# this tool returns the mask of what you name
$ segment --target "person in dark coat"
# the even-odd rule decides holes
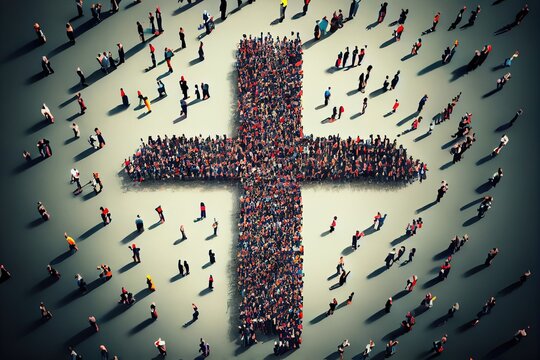
[[[219,9],[221,13],[221,20],[225,20],[226,19],[227,1],[228,0],[221,0]]]
[[[119,60],[119,64],[121,64],[125,62],[125,53],[123,47],[124,46],[120,43],[117,44],[118,50]]]
[[[179,36],[181,43],[181,49],[182,49],[186,48],[185,35],[184,31],[182,27],[180,27],[179,32]]]
[[[184,277],[184,268],[182,264],[182,262],[179,258],[178,263],[178,268],[180,276]]]

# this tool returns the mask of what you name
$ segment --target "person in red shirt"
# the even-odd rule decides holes
[[[394,33],[394,37],[396,41],[400,41],[401,36],[404,30],[404,28],[403,24],[400,24],[397,29],[396,29]]]
[[[164,223],[165,221],[165,219],[161,205],[159,205],[155,210],[158,214],[160,223]]]
[[[395,113],[397,110],[400,104],[399,103],[398,99],[396,99],[394,104],[392,108],[392,113]]]
[[[108,208],[100,207],[101,213],[101,217],[103,221],[103,224],[104,226],[108,224],[112,221],[111,214]]]
[[[337,224],[337,216],[334,216],[330,226],[330,228],[329,232],[332,233],[334,231]]]

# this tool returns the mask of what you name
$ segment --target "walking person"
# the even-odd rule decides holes
[[[162,23],[162,16],[161,11],[159,6],[157,6],[155,12],[156,20],[158,29],[157,29],[158,31],[157,35],[159,35],[164,32],[164,31]]]
[[[103,219],[103,224],[104,226],[109,224],[112,221],[111,214],[108,208],[100,207],[101,215],[102,221]]]
[[[448,31],[452,31],[452,30],[456,29],[457,25],[461,22],[463,15],[467,8],[467,6],[463,6],[458,13],[455,20],[454,21],[450,26],[448,29]]]
[[[214,264],[216,261],[215,254],[210,248],[208,255],[209,253],[209,260],[210,264]]]
[[[288,3],[288,0],[281,0],[280,3],[280,16],[279,21],[280,23],[283,22],[284,18],[285,18],[285,14]]]
[[[204,61],[205,57],[204,56],[203,42],[201,41],[199,45],[198,53],[199,59],[199,61]]]
[[[144,32],[144,29],[140,22],[138,21],[136,22],[137,26],[137,31],[139,35],[139,38],[142,44],[143,43],[145,42]]]
[[[132,251],[132,257],[134,262],[139,263],[141,262],[140,255],[140,250],[142,250],[135,245],[137,244],[133,244],[130,246],[127,247]]]
[[[441,185],[438,190],[437,193],[437,197],[436,201],[438,204],[448,190],[449,186],[444,179],[441,183]]]
[[[185,35],[184,30],[181,26],[179,29],[179,36],[181,44],[181,49],[185,49],[186,48]]]
[[[498,255],[499,251],[499,249],[497,248],[492,248],[488,253],[487,257],[484,264],[486,265],[484,266],[489,266],[491,265],[494,258]]]
[[[428,99],[428,95],[426,93],[421,99],[418,106],[417,113],[421,113]]]
[[[157,320],[158,318],[158,314],[157,309],[154,301],[150,305],[150,309],[151,319],[153,320]]]
[[[185,271],[186,276],[190,274],[190,269],[189,265],[185,259],[184,262],[185,263],[183,263]]]
[[[78,248],[76,243],[74,239],[65,232],[64,235],[65,238],[68,244],[70,251],[78,251]]]
[[[386,313],[390,313],[392,305],[393,305],[393,301],[391,297],[389,297],[386,302],[385,305],[385,311]]]
[[[396,99],[394,105],[392,107],[392,113],[395,113],[397,110],[400,104],[398,100],[399,99]]]
[[[327,87],[329,88],[324,92],[324,106],[327,106],[329,102],[331,95],[331,87]]]
[[[184,275],[184,267],[182,262],[179,258],[178,263],[178,268],[180,276],[183,277]]]
[[[165,221],[164,213],[162,208],[161,205],[157,205],[159,206],[155,208],[155,210],[158,214],[160,223],[164,223]]]
[[[69,40],[72,44],[75,44],[75,36],[73,28],[69,22],[67,23],[66,24],[66,34]]]
[[[210,274],[208,281],[208,288],[211,290],[213,290],[213,284],[214,280],[212,275]]]
[[[77,68],[76,72],[80,79],[80,82],[81,86],[85,87],[89,85],[86,83],[86,79],[84,74],[80,67],[77,67]]]
[[[471,14],[467,24],[463,27],[469,27],[474,25],[481,10],[481,9],[480,5],[477,5],[476,9],[471,11]]]
[[[206,218],[206,207],[203,201],[202,203],[201,201],[200,206],[200,218],[201,220]]]
[[[334,216],[330,225],[329,233],[335,232],[334,231],[337,224],[337,216]]]
[[[95,332],[99,332],[99,327],[97,323],[97,321],[95,317],[91,315],[91,316],[88,317],[89,324],[91,328],[93,328]]]
[[[164,357],[167,355],[166,345],[165,341],[160,338],[158,338],[154,343],[154,344],[158,351],[161,356]]]
[[[83,115],[87,109],[87,108],[80,92],[76,94],[77,102],[80,108],[80,114]]]
[[[348,339],[345,339],[338,347],[338,352],[340,360],[343,360],[343,355],[346,347],[350,346],[350,343]]]
[[[187,237],[185,233],[184,225],[182,225],[184,224],[180,225],[180,231],[182,235],[181,239],[182,241],[187,239]]]
[[[125,61],[125,54],[123,46],[121,43],[117,43],[118,52],[119,60],[119,64],[123,64]]]
[[[366,109],[367,109],[368,105],[368,98],[366,97],[364,97],[362,107],[362,111],[359,113],[362,115],[364,114]]]
[[[52,319],[53,316],[51,312],[46,307],[43,302],[41,302],[39,307],[42,319],[48,320]]]
[[[227,1],[228,0],[221,0],[219,9],[221,14],[221,19],[222,21],[226,20]]]
[[[216,237],[217,235],[218,229],[218,225],[219,225],[217,220],[215,219],[217,218],[214,218],[214,222],[212,224],[213,232],[213,236]]]
[[[388,269],[393,265],[395,256],[396,254],[396,250],[394,247],[388,254],[386,258],[385,259],[386,269]]]
[[[50,74],[54,73],[54,71],[49,60],[46,56],[42,56],[42,61],[41,61],[43,72],[46,76],[50,75]]]
[[[184,77],[185,76],[181,76],[181,78],[179,82],[180,87],[183,94],[183,98],[184,100],[188,98],[189,98],[188,93],[189,86],[188,86],[187,82]]]

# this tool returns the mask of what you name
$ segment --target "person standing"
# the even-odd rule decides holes
[[[152,13],[153,12],[149,12],[149,16],[148,16],[151,27],[151,33],[154,34],[156,33],[156,29],[155,25],[154,20],[155,19]]]
[[[466,10],[467,8],[468,7],[464,6],[463,7],[458,13],[455,20],[454,21],[450,26],[448,29],[448,31],[452,31],[452,30],[456,29],[457,25],[462,21],[463,14]]]
[[[46,307],[43,302],[41,302],[39,307],[41,315],[41,318],[44,319],[48,320],[52,319],[53,316],[51,312]]]
[[[226,18],[227,2],[227,0],[221,0],[219,9],[221,13],[221,19],[223,22]]]
[[[324,106],[327,106],[329,102],[331,95],[331,87],[327,87],[329,88],[324,92]]]
[[[51,112],[47,105],[44,103],[43,102],[41,109],[41,113],[50,124],[54,123],[54,117]]]
[[[360,114],[363,115],[368,106],[368,98],[366,97],[364,97],[362,106],[362,110]]]
[[[180,276],[183,277],[184,275],[184,267],[181,260],[179,258],[178,263],[178,268]]]
[[[189,98],[188,93],[189,86],[188,86],[187,82],[184,77],[185,76],[181,76],[181,78],[179,82],[180,87],[183,94],[183,98],[184,100],[188,98]]]
[[[283,22],[284,18],[285,18],[285,14],[288,3],[288,0],[280,0],[280,15],[279,22]]]
[[[186,103],[185,99],[181,99],[180,101],[180,105],[181,109],[180,116],[183,116],[187,118],[188,112],[187,101]]]
[[[369,357],[369,355],[375,346],[374,340],[370,339],[368,344],[366,346],[362,354],[364,358],[364,359],[368,357]]]
[[[150,315],[151,313],[151,319],[153,320],[157,320],[158,318],[158,314],[155,303],[156,302],[152,302],[150,306],[150,311],[151,309]]]
[[[187,237],[185,233],[184,225],[182,225],[184,224],[180,225],[180,231],[182,235],[181,241],[182,239],[182,241],[187,239]]]
[[[199,59],[200,61],[204,61],[205,57],[204,56],[203,44],[204,45],[202,41],[201,40],[198,51]]]
[[[350,346],[350,343],[348,339],[345,339],[338,347],[338,352],[340,360],[344,360],[343,359],[344,352],[346,347]]]
[[[350,47],[346,47],[346,48],[345,52],[343,56],[343,60],[342,67],[345,68],[346,66],[346,64],[350,55],[349,48]]]
[[[393,305],[393,301],[391,297],[389,297],[386,302],[385,305],[385,311],[386,313],[390,313],[392,305]]]
[[[493,187],[497,187],[495,186],[499,183],[503,176],[503,172],[502,168],[498,168],[497,172],[493,174],[491,178],[489,178],[490,185]]]
[[[470,19],[469,17],[468,24],[465,26],[472,26],[474,25],[481,10],[481,9],[480,5],[477,5],[476,9],[472,11],[471,12]]]
[[[190,274],[190,270],[188,269],[190,269],[189,265],[185,259],[184,262],[184,267],[186,276]]]
[[[438,204],[448,190],[449,186],[444,179],[441,183],[441,185],[437,192],[437,197],[436,201]]]
[[[103,219],[103,224],[104,226],[109,224],[112,221],[111,214],[108,208],[100,207],[101,215],[102,221]]]
[[[418,115],[421,112],[426,103],[428,99],[428,95],[426,93],[421,99],[419,102],[418,108],[417,111]]]
[[[487,257],[485,261],[485,266],[489,266],[491,265],[494,258],[498,255],[499,251],[499,249],[497,248],[492,248],[488,253]]]
[[[501,138],[498,147],[497,147],[493,150],[491,155],[494,156],[498,155],[502,149],[503,148],[508,144],[509,140],[508,136],[505,133]]]
[[[96,318],[92,315],[88,317],[89,324],[91,328],[93,328],[95,332],[99,332],[99,326],[98,326]]]
[[[78,248],[76,243],[74,239],[70,236],[69,237],[66,231],[64,234],[64,236],[69,246],[69,249],[72,251],[78,251]]]
[[[3,264],[0,264],[0,279],[2,282],[7,280],[11,278],[11,273],[7,270]]]
[[[162,16],[161,11],[159,6],[157,7],[156,8],[155,13],[158,30],[158,35],[164,32],[164,30],[162,24]]]
[[[398,70],[394,76],[391,82],[390,86],[390,90],[394,90],[397,85],[399,81],[399,79],[400,71]]]
[[[137,32],[138,32],[141,43],[143,43],[145,42],[144,33],[144,29],[142,25],[141,25],[139,21],[136,22],[137,26]]]
[[[144,224],[143,219],[139,216],[141,215],[137,215],[135,221],[137,232],[140,233],[144,231]]]
[[[192,303],[193,314],[192,315],[192,321],[197,321],[200,314],[198,310],[198,308],[196,304]]]
[[[76,72],[80,79],[80,82],[81,86],[85,87],[89,85],[86,83],[86,79],[84,74],[80,67],[77,67],[77,68]]]
[[[392,113],[395,113],[397,110],[400,104],[398,100],[399,99],[396,99],[394,104],[392,108]]]
[[[429,32],[433,32],[436,31],[436,28],[439,22],[440,18],[440,12],[436,12],[438,13],[434,16],[432,27],[429,30]]]
[[[208,288],[212,290],[213,290],[213,284],[214,280],[212,275],[210,274],[208,281]]]
[[[81,115],[85,114],[85,112],[87,108],[82,97],[81,93],[80,92],[76,94],[77,102],[80,107],[80,113]]]
[[[140,250],[142,250],[135,245],[137,244],[133,244],[130,246],[127,247],[132,251],[132,257],[134,262],[139,263],[141,262],[140,255]]]
[[[326,314],[326,316],[333,315],[334,311],[335,311],[338,303],[336,298],[332,298],[334,299],[329,304],[329,309]]]
[[[119,61],[118,65],[123,64],[125,61],[125,54],[123,46],[121,43],[117,43],[119,59]]]
[[[54,71],[49,60],[46,56],[42,56],[42,61],[41,61],[43,72],[46,76],[50,75],[50,74],[54,73]]]
[[[120,88],[120,93],[122,101],[122,103],[124,107],[128,107],[130,105],[128,97],[125,92],[123,88]]]
[[[522,109],[518,109],[514,116],[511,120],[510,122],[510,126],[512,126],[517,119],[523,114],[523,110]]]
[[[381,5],[378,15],[378,19],[377,21],[378,23],[382,23],[383,22],[387,12],[387,8],[388,4],[389,3],[385,2]]]
[[[302,15],[305,16],[307,14],[309,6],[309,4],[311,0],[304,0],[303,10],[302,11]]]
[[[211,264],[214,264],[216,261],[215,257],[215,253],[210,249],[209,252],[209,260]]]
[[[356,16],[359,6],[361,0],[352,0],[350,6],[349,10],[349,14],[348,19],[350,20]]]
[[[75,36],[74,31],[72,26],[69,22],[67,23],[66,24],[66,34],[69,40],[72,44],[75,44]]]
[[[79,18],[84,16],[83,11],[83,0],[75,0],[77,9],[78,15],[77,17]]]
[[[380,216],[378,219],[376,226],[374,226],[375,231],[379,231],[384,225],[387,215],[388,214],[384,214],[384,216]]]
[[[38,22],[34,23],[33,27],[38,39],[39,40],[41,44],[45,44],[47,40],[45,35]]]
[[[337,224],[337,216],[334,216],[330,225],[329,233],[335,232],[334,231]]]
[[[201,220],[206,218],[206,207],[203,201],[202,203],[201,201],[200,206],[200,218]]]
[[[395,256],[396,254],[396,250],[394,247],[388,254],[386,258],[385,259],[386,268],[388,269],[393,265]]]
[[[517,13],[514,21],[512,25],[512,26],[516,26],[520,24],[529,12],[529,9],[527,4],[525,4],[525,6]]]
[[[164,213],[162,208],[160,204],[159,206],[155,208],[155,210],[158,214],[160,223],[164,223],[165,221]]]
[[[155,291],[156,289],[156,287],[153,281],[151,276],[149,275],[147,275],[146,278],[147,288],[152,291]]]
[[[106,345],[100,345],[99,348],[100,354],[101,356],[101,360],[108,360],[109,358],[109,354],[108,349],[104,346]]]
[[[185,35],[184,30],[181,26],[179,29],[179,36],[181,44],[181,49],[185,49],[186,48]]]
[[[154,343],[155,347],[158,349],[159,353],[162,357],[165,357],[167,354],[165,341],[160,338],[158,338]]]
[[[218,222],[215,217],[214,220],[214,222],[212,224],[213,232],[213,236],[217,236],[218,226]]]

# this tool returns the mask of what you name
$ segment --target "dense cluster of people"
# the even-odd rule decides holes
[[[244,190],[239,226],[238,261],[238,285],[242,295],[242,303],[240,307],[241,331],[246,347],[256,342],[255,330],[278,334],[283,348],[292,349],[300,347],[302,326],[302,248],[301,244],[302,204],[299,180],[354,179],[366,177],[378,181],[413,181],[427,169],[426,165],[407,156],[407,150],[388,138],[370,135],[367,139],[333,136],[322,138],[304,135],[301,123],[302,67],[302,44],[299,38],[292,40],[267,37],[245,37],[240,41],[237,57],[239,102],[239,136],[235,139],[225,136],[207,137],[165,136],[143,142],[135,154],[124,162],[125,170],[134,181],[176,179],[240,179]]]

